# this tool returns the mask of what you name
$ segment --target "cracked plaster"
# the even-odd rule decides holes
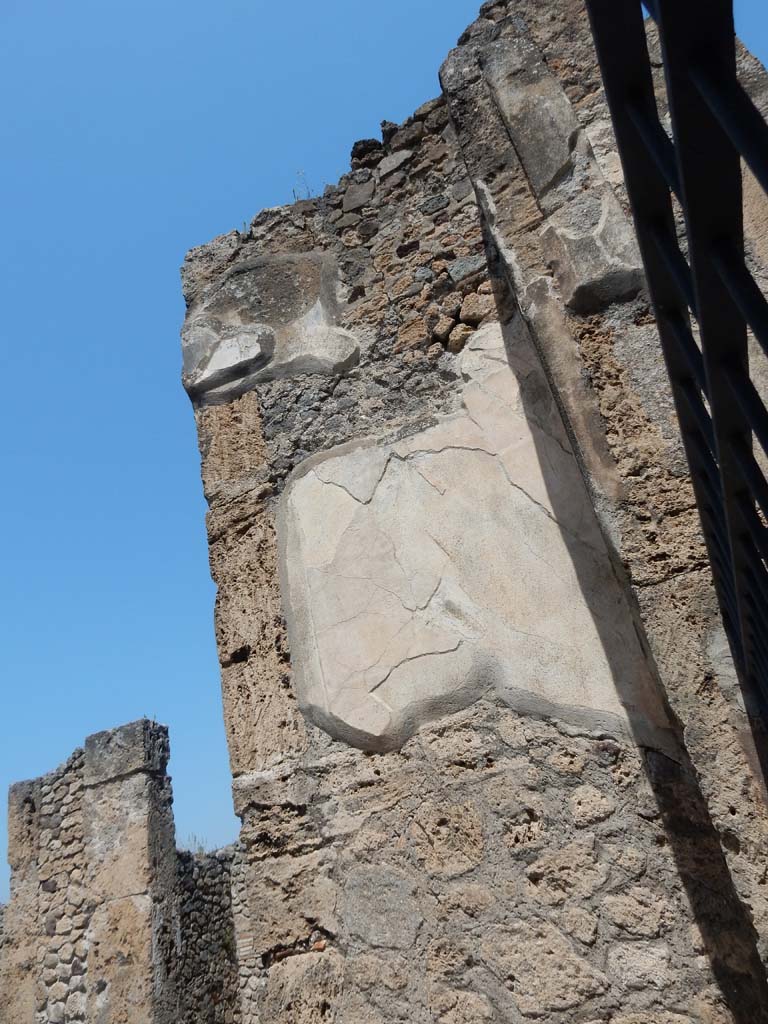
[[[308,460],[295,472],[283,498],[279,526],[283,590],[298,696],[304,712],[330,735],[366,750],[396,749],[425,722],[445,716],[491,693],[519,710],[559,717],[585,727],[622,731],[631,722],[646,741],[660,743],[669,725],[654,698],[651,676],[573,454],[520,320],[504,333],[497,323],[480,329],[461,358],[463,411],[401,440],[384,444],[369,440],[345,445]]]

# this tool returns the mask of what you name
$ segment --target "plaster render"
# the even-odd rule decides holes
[[[582,478],[520,318],[504,330],[494,322],[475,332],[460,360],[463,411],[391,444],[361,443],[336,448],[303,464],[285,491],[279,524],[283,589],[298,697],[307,714],[333,737],[373,751],[399,747],[422,723],[447,715],[493,692],[510,706],[597,727],[627,727],[629,717],[643,722],[647,741],[659,743],[668,723],[654,695],[652,679],[624,597],[616,581]]]

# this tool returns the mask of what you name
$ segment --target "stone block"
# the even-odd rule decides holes
[[[367,945],[373,947],[406,950],[413,946],[424,917],[419,907],[412,878],[398,870],[384,865],[353,868],[348,877],[344,889],[344,905],[342,917],[349,932]]]
[[[263,256],[235,267],[189,310],[182,333],[183,383],[193,400],[214,403],[228,402],[261,382],[309,373],[342,374],[357,364],[360,346],[352,333],[338,326],[338,267],[333,257],[313,252],[288,255]],[[359,197],[372,191],[375,183],[371,180],[349,186]]]
[[[541,232],[543,248],[552,266],[564,303],[577,312],[592,312],[617,301],[625,300],[637,294],[644,284],[644,273],[638,248],[631,224],[625,216],[612,190],[605,186],[601,189],[589,189],[563,205],[548,218]]]
[[[524,34],[520,33],[512,39],[489,46],[484,53],[483,70],[532,188],[539,200],[571,170],[573,145],[579,126],[573,109],[558,80],[548,69],[539,51]]]
[[[94,734],[86,738],[84,780],[86,785],[93,786],[138,772],[164,774],[169,756],[168,729],[145,718],[115,729]]]

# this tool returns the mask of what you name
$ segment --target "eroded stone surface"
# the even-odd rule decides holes
[[[508,330],[509,357],[500,325],[491,323],[477,332],[461,360],[464,411],[395,443],[344,446],[307,462],[287,488],[282,513],[282,570],[292,652],[300,702],[311,718],[333,736],[363,748],[386,749],[400,746],[423,722],[453,712],[492,691],[513,706],[603,728],[634,720],[651,734],[667,725],[652,696],[650,676],[578,470],[520,321]]]
[[[212,402],[227,401],[251,389],[256,383],[308,373],[339,374],[351,368],[359,358],[359,346],[354,334],[337,326],[336,268],[333,260],[317,252],[292,255],[262,256],[234,267],[188,314],[182,334],[184,386],[194,399]]]

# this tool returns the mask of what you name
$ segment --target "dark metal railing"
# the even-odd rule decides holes
[[[768,721],[768,483],[755,455],[756,443],[768,456],[768,411],[750,376],[747,327],[768,357],[768,304],[744,260],[741,159],[768,193],[768,126],[737,78],[732,0],[644,0],[659,31],[671,131],[666,130],[659,116],[640,0],[586,0],[631,206],[723,619],[750,713]],[[686,255],[681,248],[672,197],[678,200],[684,226]]]

